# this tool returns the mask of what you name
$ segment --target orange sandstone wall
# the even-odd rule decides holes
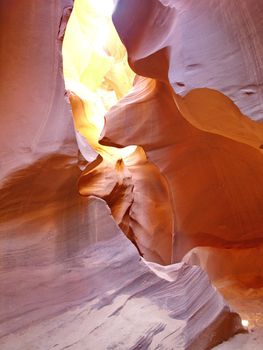
[[[173,260],[179,260],[194,247],[211,247],[225,249],[236,249],[250,252],[252,258],[262,244],[263,228],[263,193],[261,182],[263,171],[262,144],[263,136],[262,124],[251,120],[241,113],[234,103],[217,90],[223,91],[235,99],[242,109],[250,111],[253,118],[259,119],[261,92],[261,70],[257,67],[260,60],[262,21],[252,17],[252,13],[257,8],[260,14],[263,9],[259,2],[251,1],[250,8],[242,1],[240,7],[233,1],[225,3],[223,1],[214,7],[208,2],[205,7],[203,1],[196,3],[190,1],[182,3],[152,0],[147,2],[120,0],[113,15],[113,21],[122,40],[127,49],[129,62],[135,73],[148,77],[145,81],[137,79],[133,91],[108,112],[106,116],[106,125],[101,137],[101,143],[109,145],[124,146],[135,144],[142,146],[146,152],[148,159],[154,163],[168,182],[170,193],[170,201],[174,214],[173,241]],[[248,85],[256,85],[255,94],[238,94]],[[252,62],[251,52],[243,48],[258,43]],[[210,63],[195,66],[194,60],[187,60],[188,56]],[[247,19],[245,28],[238,24],[240,18]],[[139,14],[129,22],[129,13],[135,12]],[[231,70],[231,74],[222,73],[222,66]],[[188,90],[197,86],[207,87],[192,90],[185,95]],[[154,220],[159,220],[150,211],[148,215]],[[226,16],[234,8],[232,19]],[[180,92],[175,86],[175,81],[179,81]],[[253,273],[258,273],[258,264]],[[207,8],[212,12],[209,17]],[[233,35],[240,40],[234,41]],[[219,90],[207,89],[208,86]],[[233,260],[233,272],[236,265]],[[250,96],[250,103],[245,103]],[[202,53],[198,44],[202,45]],[[201,79],[204,74],[207,78]]]

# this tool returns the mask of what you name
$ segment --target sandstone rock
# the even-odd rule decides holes
[[[133,90],[126,97],[126,92],[133,77],[124,61],[125,49],[114,49],[113,41],[108,46],[109,53],[117,62],[117,66],[106,72],[106,80],[90,81],[88,70],[83,73],[82,82],[91,84],[89,88],[103,85],[105,90],[116,91],[116,98],[121,100],[108,112],[102,138],[105,148],[94,139],[93,150],[88,144],[85,132],[85,105],[81,96],[69,93],[74,115],[75,131],[71,120],[61,72],[61,41],[65,36],[65,24],[70,12],[71,1],[49,2],[12,0],[0,3],[2,44],[0,57],[1,63],[2,126],[1,131],[1,228],[0,341],[1,349],[111,349],[208,349],[235,334],[243,331],[239,317],[210,283],[206,273],[199,267],[182,262],[165,266],[141,258],[139,252],[150,260],[167,264],[177,261],[200,245],[235,247],[261,236],[257,230],[261,221],[261,190],[257,184],[262,176],[262,155],[259,148],[261,132],[247,120],[237,133],[235,127],[243,116],[229,100],[218,92],[210,107],[199,103],[200,94],[204,100],[203,90],[196,95],[190,93],[185,98],[175,95],[168,80],[171,68],[170,50],[163,43],[174,34],[176,8],[169,1],[119,1],[113,18],[122,40],[127,47],[130,65],[136,72],[151,78],[136,77]],[[207,123],[209,111],[219,110],[222,102],[233,114],[228,132],[215,122]],[[251,219],[240,223],[243,230],[237,240],[238,225],[235,213],[239,210],[253,211],[254,224]],[[82,155],[90,162],[81,176],[76,134]],[[139,15],[127,21],[123,5]],[[222,221],[231,226],[231,240],[227,239],[229,232],[217,224]],[[247,176],[254,180],[252,190],[243,185]],[[134,146],[127,153],[109,147]],[[117,79],[123,68],[127,73],[124,83]],[[231,215],[226,216],[225,207],[233,204]],[[257,169],[256,178],[248,170],[250,165]],[[112,58],[106,58],[103,62],[110,68]],[[219,185],[217,177],[219,170],[224,174]],[[229,198],[222,192],[222,186],[227,187]],[[82,196],[77,194],[77,182]],[[135,245],[126,238],[121,228]],[[76,1],[74,11],[80,1]],[[190,214],[195,218],[188,220]],[[205,94],[214,94],[209,90]]]

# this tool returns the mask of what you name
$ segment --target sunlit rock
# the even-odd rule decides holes
[[[119,349],[209,349],[232,336],[253,327],[253,318],[242,311],[242,321],[211,284],[205,271],[234,306],[241,284],[249,288],[261,286],[261,263],[263,191],[261,184],[263,173],[262,149],[263,129],[261,124],[249,118],[260,119],[262,88],[260,67],[262,20],[255,21],[263,7],[255,0],[250,2],[220,1],[216,5],[212,1],[128,0],[75,0],[73,12],[71,1],[49,2],[13,1],[0,3],[1,23],[1,117],[1,228],[0,349]],[[241,294],[245,299],[251,291]],[[232,294],[227,285],[233,286]]]

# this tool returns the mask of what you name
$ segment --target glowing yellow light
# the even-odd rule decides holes
[[[114,9],[114,2],[111,0],[75,0],[72,14],[68,23],[64,39],[62,52],[63,56],[63,66],[66,89],[72,92],[70,98],[72,106],[75,128],[87,141],[89,145],[105,159],[111,162],[116,162],[118,159],[127,157],[135,151],[136,146],[131,146],[121,149],[103,146],[98,143],[99,138],[104,125],[104,116],[111,107],[131,89],[135,75],[130,68],[127,61],[127,53],[118,36],[111,20],[111,15]]]
[[[244,327],[248,327],[249,323],[249,321],[244,319],[243,318],[241,322]]]

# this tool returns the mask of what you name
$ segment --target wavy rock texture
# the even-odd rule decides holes
[[[105,202],[95,196],[105,196],[105,192],[98,194],[100,180],[108,189],[105,200],[110,203],[112,214],[121,227],[138,227],[142,246],[149,241],[148,236],[154,232],[156,249],[163,255],[171,254],[171,239],[162,248],[162,243],[157,243],[161,238],[161,229],[147,212],[160,217],[170,218],[170,192],[157,166],[149,162],[139,147],[126,164],[119,159],[114,166],[115,172],[109,171],[109,163],[98,157],[95,164],[89,164],[79,181],[89,178],[90,186],[85,194],[94,196],[89,199],[78,195],[76,185],[83,162],[79,157],[73,124],[69,118],[69,106],[64,97],[64,87],[61,71],[61,43],[70,11],[71,1],[17,1],[0,2],[1,26],[1,94],[3,102],[1,113],[2,120],[1,135],[2,168],[0,249],[1,253],[0,276],[0,350],[57,349],[207,349],[242,330],[239,316],[231,310],[200,268],[181,263],[164,267],[157,264],[142,261],[136,249],[122,233],[115,223]],[[90,156],[90,150],[80,136],[78,142],[83,141],[83,147]],[[135,202],[131,212],[126,204]],[[156,207],[156,201],[163,204]],[[171,96],[167,93],[168,103]]]
[[[77,152],[70,114],[64,98],[64,84],[61,76],[62,68],[60,51],[61,47],[61,39],[63,35],[63,27],[62,18],[68,17],[67,11],[63,12],[71,4],[70,0],[59,1],[56,5],[54,2],[48,6],[40,2],[11,0],[1,2],[0,20],[1,32],[1,59],[0,69],[1,79],[0,83],[1,95],[1,103],[0,107],[1,123],[0,135],[1,141],[1,156],[0,179],[17,169],[29,165],[36,160],[51,153],[72,153]],[[27,7],[28,15],[24,14]]]
[[[216,2],[212,0],[188,0],[184,1],[176,0],[162,0],[158,2],[151,0],[144,5],[138,0],[135,6],[141,10],[142,19],[145,13],[152,15],[148,17],[147,27],[151,29],[138,36],[144,41],[141,47],[145,48],[144,43],[148,43],[147,51],[139,49],[134,34],[136,50],[132,53],[137,60],[143,58],[151,59],[151,55],[169,48],[169,66],[168,75],[175,91],[184,94],[194,88],[206,87],[216,89],[226,94],[237,104],[243,113],[257,120],[262,120],[262,100],[263,96],[262,85],[263,81],[262,72],[263,29],[262,10],[262,2],[257,0],[220,0]],[[128,0],[119,5],[120,10],[125,14],[124,8],[131,5],[131,11],[134,1],[130,4]],[[152,32],[157,41],[149,40]],[[125,19],[122,15],[119,20],[125,23]],[[134,25],[130,21],[130,28]],[[168,18],[169,12],[169,21],[163,20]],[[137,33],[141,30],[137,28]]]
[[[262,241],[262,223],[263,195],[261,183],[263,172],[263,159],[260,151],[242,142],[237,142],[229,137],[208,133],[194,127],[185,119],[175,103],[172,91],[162,83],[155,83],[155,89],[147,94],[147,90],[144,90],[148,113],[144,112],[144,121],[141,127],[142,133],[130,129],[130,134],[125,137],[120,136],[120,131],[124,126],[122,115],[125,114],[125,124],[134,124],[134,120],[140,113],[141,102],[137,103],[133,95],[127,106],[121,103],[109,112],[102,142],[117,144],[124,146],[131,143],[139,144],[144,148],[150,160],[155,163],[168,182],[171,194],[171,204],[173,208],[175,220],[174,243],[173,249],[175,260],[181,259],[189,250],[196,246],[214,246],[230,248],[257,245]],[[160,112],[153,117],[151,113],[152,108]],[[140,100],[142,93],[138,87],[138,95]],[[154,135],[155,144],[149,144]]]
[[[248,249],[262,245],[262,226],[263,193],[261,182],[263,171],[262,145],[263,135],[262,125],[245,117],[229,99],[221,93],[210,89],[195,89],[183,97],[175,94],[168,81],[169,71],[174,63],[172,53],[176,42],[173,35],[168,35],[165,39],[161,36],[162,30],[172,34],[180,12],[175,6],[164,6],[160,2],[153,0],[146,4],[137,2],[140,15],[134,19],[133,24],[127,24],[128,13],[136,4],[124,0],[119,2],[113,17],[114,23],[127,50],[131,67],[139,74],[157,79],[138,79],[131,93],[110,110],[106,116],[106,123],[100,143],[122,147],[132,144],[140,145],[145,151],[149,160],[156,165],[168,183],[171,205],[174,217],[173,246],[173,261],[181,260],[185,254],[195,247],[204,246],[219,248]],[[138,41],[136,33],[143,24],[144,28],[143,34]],[[144,23],[142,19],[146,10],[151,14]],[[160,37],[153,35],[158,28]],[[121,133],[127,127],[130,132]],[[132,28],[136,28],[134,35]]]
[[[152,264],[149,269],[140,259],[136,250],[116,227],[104,202],[94,198],[84,202],[69,186],[69,182],[65,180],[65,186],[61,186],[61,176],[59,176],[61,199],[57,196],[51,202],[59,201],[52,217],[50,209],[40,213],[30,212],[30,219],[22,218],[23,212],[11,223],[18,225],[19,236],[12,234],[12,241],[2,238],[2,247],[3,265],[1,269],[1,349],[9,349],[18,347],[22,349],[49,349],[53,348],[90,349],[155,349],[160,348],[167,349],[174,345],[178,349],[205,349],[241,330],[239,316],[231,312],[218,292],[211,286],[205,273],[199,268],[183,264],[171,265],[168,270],[157,266],[159,277],[154,273],[156,267]],[[40,199],[35,191],[34,200]],[[39,172],[33,176],[31,171],[30,176],[39,177]],[[77,180],[71,174],[70,181]],[[5,232],[11,237],[12,230]],[[195,286],[198,280],[200,289]],[[42,194],[42,201],[47,196]],[[34,209],[35,203],[30,203]],[[17,207],[12,205],[13,211]],[[61,201],[65,202],[62,208]]]
[[[180,6],[175,2],[171,3],[154,0],[147,2],[129,2],[124,0],[119,2],[113,16],[114,23],[127,50],[129,64],[135,73],[156,79],[136,77],[134,85],[129,94],[120,100],[106,115],[106,123],[99,143],[109,147],[125,147],[138,144],[142,149],[127,157],[122,166],[129,178],[128,188],[119,177],[115,164],[97,167],[97,160],[82,176],[79,183],[80,193],[85,195],[94,194],[106,200],[117,222],[126,234],[137,246],[142,255],[149,260],[165,264],[181,260],[186,253],[197,246],[209,246],[221,248],[240,248],[244,249],[258,246],[262,241],[262,189],[260,183],[263,169],[262,154],[263,126],[243,115],[234,103],[220,92],[206,88],[192,90],[183,97],[174,92],[170,74],[174,64],[174,53],[180,40],[176,40],[178,19],[189,9],[189,3]],[[75,120],[88,120],[88,113],[81,105],[81,100],[73,95],[71,100]],[[83,123],[76,128],[90,142],[88,137],[83,129],[90,129]],[[122,205],[115,203],[116,190],[121,191]],[[107,172],[113,176],[110,187],[100,179],[109,178]],[[129,14],[140,8],[139,14],[129,22]],[[147,156],[142,155],[144,150]]]
[[[177,261],[182,259],[188,263],[201,265],[230,303],[237,308],[245,319],[249,320],[251,332],[256,331],[255,336],[240,336],[219,349],[260,349],[262,345],[262,253],[262,212],[263,202],[261,181],[262,175],[262,124],[249,119],[243,113],[256,120],[262,119],[262,74],[260,67],[262,52],[262,20],[258,16],[263,13],[263,6],[257,1],[220,1],[216,4],[211,2],[169,1],[129,2],[124,0],[119,2],[113,17],[114,23],[127,50],[130,64],[135,72],[148,78],[136,80],[133,91],[108,112],[100,143],[121,147],[131,144],[140,145],[145,150],[148,160],[155,164],[168,183],[174,219],[172,258]],[[132,12],[133,5],[141,16],[128,23],[128,13]],[[235,101],[242,111],[228,98],[218,91],[224,92]],[[144,26],[143,35],[137,36],[138,31]],[[130,132],[121,133],[123,127]],[[168,35],[162,36],[165,31]]]

